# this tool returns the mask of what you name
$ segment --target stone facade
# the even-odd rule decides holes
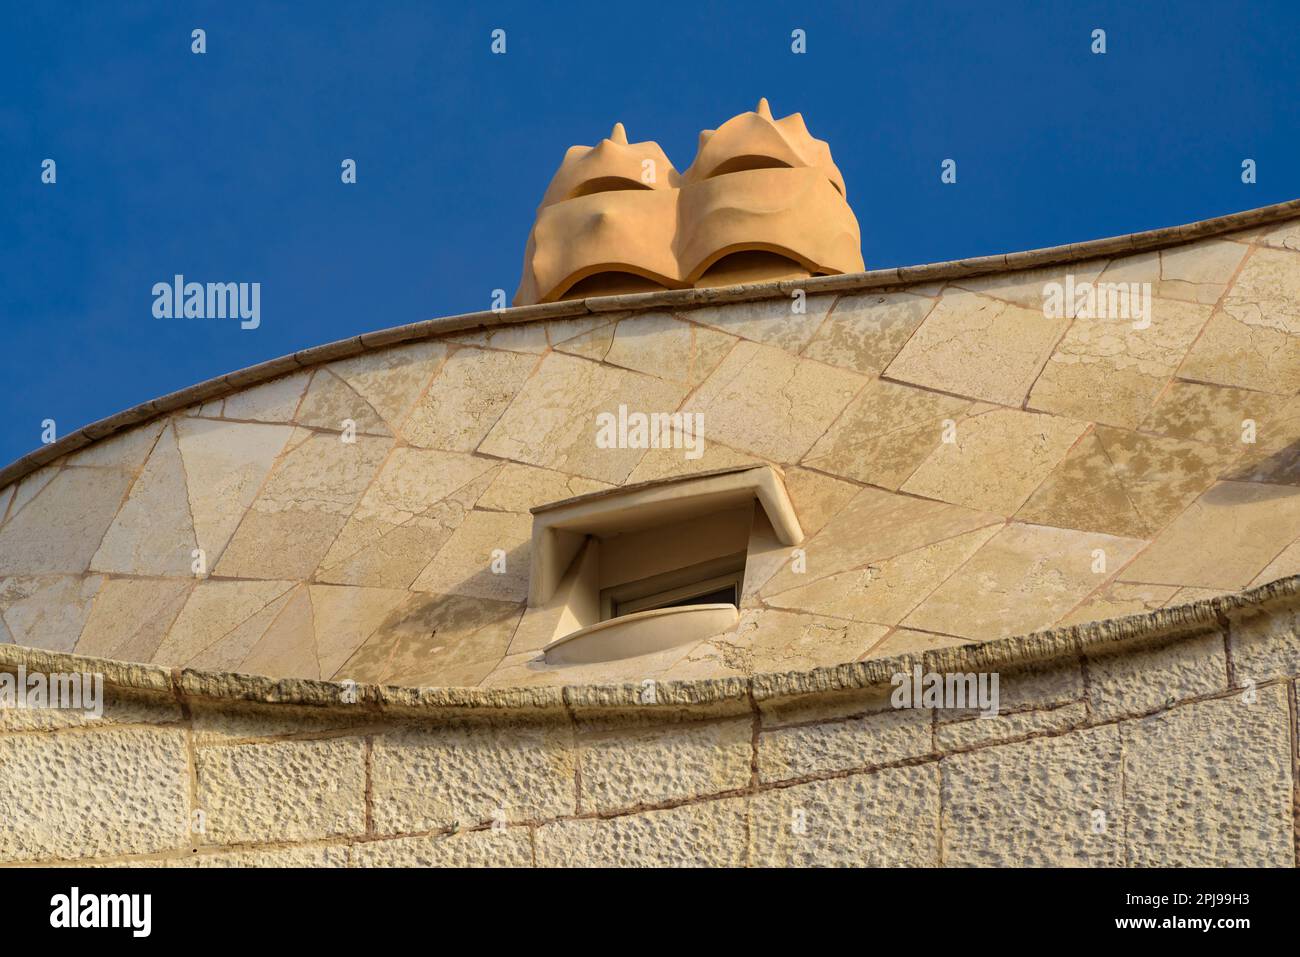
[[[0,646],[0,670],[101,671],[111,686],[102,719],[49,710],[0,712],[0,862],[21,865],[60,863],[164,866],[983,865],[1180,865],[1293,866],[1297,851],[1296,683],[1300,675],[1300,576],[1238,597],[1206,600],[1179,609],[996,642],[799,673],[661,683],[651,704],[640,685],[466,691],[359,686],[353,700],[337,684],[162,669]],[[999,671],[1004,711],[998,716],[890,707],[890,675],[918,664],[930,671]]]
[[[633,308],[548,319],[517,309],[490,328],[438,332],[243,386],[88,443],[0,489],[0,641],[124,660],[276,676],[402,684],[495,687],[737,675],[838,664],[1157,609],[1263,584],[1300,571],[1300,265],[1295,218],[1142,251],[879,289],[822,293],[769,284],[740,301],[711,305],[706,290],[679,308]],[[558,668],[540,662],[538,642],[520,627],[528,586],[530,507],[615,486],[760,461],[780,468],[807,538],[799,565],[790,547],[750,557],[739,623],[728,633],[635,660]],[[598,448],[594,420],[618,408],[703,415],[704,455],[689,460],[680,449]],[[1048,316],[1042,306],[1047,283],[1144,282],[1152,294],[1149,322]]]
[[[1292,866],[1297,861],[1297,687],[1300,653],[1300,203],[1212,224],[972,263],[744,287],[562,302],[373,333],[224,377],[93,425],[0,471],[0,670],[101,672],[109,683],[103,718],[49,710],[0,709],[0,862],[211,865],[984,864]],[[589,492],[755,462],[780,469],[806,540],[749,549],[736,628],[668,651],[590,665],[547,665],[524,621],[533,508]],[[892,707],[890,679],[912,669],[1000,674],[1001,714]],[[595,416],[619,408],[704,415],[704,452],[596,446]],[[1047,283],[1147,283],[1151,323],[1051,316],[1042,306]]]

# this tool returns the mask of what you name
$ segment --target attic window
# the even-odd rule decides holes
[[[584,496],[534,509],[529,606],[530,625],[549,639],[545,646],[547,662],[558,664],[604,661],[671,647],[724,631],[735,623],[742,594],[746,561],[756,529],[786,545],[797,545],[803,537],[779,472],[768,465],[702,473],[684,478],[642,484]]]

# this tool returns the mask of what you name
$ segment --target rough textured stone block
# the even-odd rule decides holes
[[[660,867],[731,867],[744,865],[746,855],[746,808],[744,798],[735,798],[684,805],[679,807],[605,819],[590,819],[559,822],[536,829],[538,866],[623,867],[649,866]]]
[[[1227,671],[1223,635],[1216,631],[1192,638],[1165,642],[1152,646],[1122,649],[1110,654],[1090,655],[1088,659],[1090,704],[1094,718],[1103,719],[1155,710],[1182,699],[1210,694],[1227,688]]]
[[[1116,866],[1123,863],[1123,796],[1119,733],[1114,725],[956,755],[942,760],[944,864],[960,866]]]
[[[1284,676],[1300,675],[1300,611],[1293,607],[1277,607],[1264,614],[1249,615],[1233,621],[1229,635],[1229,640],[1237,684],[1249,679],[1258,682]]]
[[[358,843],[352,847],[351,859],[353,867],[527,867],[532,865],[532,842],[527,828],[509,827],[439,835]]]
[[[171,730],[122,730],[76,731],[45,735],[0,736],[0,850],[0,860],[16,861],[61,858],[101,857],[156,852],[189,844],[188,782],[187,759],[183,732]]]
[[[1285,684],[1258,689],[1255,704],[1247,704],[1239,694],[1120,724],[1125,757],[1126,834],[1129,846],[1128,864],[1135,866],[1218,866],[1247,867],[1294,866],[1291,732]]]
[[[799,707],[786,705],[763,719],[765,726],[759,738],[759,774],[763,782],[868,767],[927,753],[931,750],[931,711],[923,709],[893,709],[890,700],[890,688],[866,692],[822,697]],[[766,727],[767,721],[784,726]]]
[[[583,810],[610,810],[704,795],[746,787],[750,783],[752,751],[752,722],[748,717],[718,722],[688,723],[624,730],[580,739],[580,760]]]
[[[506,821],[517,822],[575,813],[575,762],[570,725],[557,722],[541,721],[493,726],[483,723],[425,728],[419,726],[376,737],[372,759],[372,792],[374,827],[379,834],[419,831],[459,824],[463,827],[489,822],[504,808]]]
[[[361,834],[365,829],[365,774],[364,741],[358,737],[205,748],[197,751],[198,801],[207,818],[202,839],[212,843],[301,840],[338,835]]]
[[[893,769],[763,792],[750,800],[750,864],[759,866],[933,866],[938,864],[939,817],[939,772],[934,763]]]

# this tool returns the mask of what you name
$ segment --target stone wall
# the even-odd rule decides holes
[[[999,270],[977,275],[965,264],[888,271],[889,275],[808,280],[806,301],[785,285],[586,300],[367,334],[271,364],[225,377],[179,408],[165,397],[125,416],[130,428],[88,427],[75,448],[0,489],[0,643],[169,666],[358,682],[491,687],[750,676],[987,641],[1063,625],[1161,609],[1300,573],[1300,221],[1288,203],[1280,223],[1207,235],[1204,228],[1172,229],[1157,248],[1134,251],[1132,237],[1086,244],[1058,256],[998,256]],[[780,467],[807,538],[801,571],[784,548],[753,562],[738,627],[726,634],[633,661],[555,669],[538,660],[544,636],[522,629],[532,507],[603,488],[758,461]],[[704,415],[705,453],[691,460],[678,450],[598,449],[594,417],[624,405],[642,413],[679,411]],[[1044,287],[1073,280],[1150,284],[1151,324],[1044,315]]]
[[[657,684],[650,702],[644,685],[463,690],[360,686],[352,704],[347,686],[121,664],[0,645],[0,668],[103,672],[112,687],[103,719],[53,711],[0,710],[0,861],[22,864],[277,865],[364,866],[405,865],[1189,865],[1294,866],[1297,852],[1296,680],[1300,675],[1300,576],[1245,593],[1151,614],[1000,641],[803,672]],[[998,717],[890,707],[890,676],[918,664],[930,671],[999,672],[1002,712]]]

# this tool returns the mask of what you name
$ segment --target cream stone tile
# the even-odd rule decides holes
[[[300,425],[337,432],[347,431],[350,422],[352,431],[366,434],[391,436],[392,432],[375,409],[353,389],[327,367],[317,369],[296,416],[296,422]]]
[[[1300,388],[1300,257],[1290,250],[1256,248],[1246,261],[1223,302],[1180,369],[1181,377],[1292,395]]]
[[[310,679],[314,680],[329,677],[323,674],[317,650],[315,614],[308,587],[304,585],[294,589],[264,633],[253,645],[236,670],[243,673]]]
[[[1020,406],[1070,320],[1045,318],[1042,308],[1028,309],[967,292],[947,292],[885,371],[889,378],[1011,406]]]
[[[698,411],[704,414],[705,437],[776,462],[787,463],[798,461],[831,424],[867,380],[861,376],[796,357],[772,347],[742,343],[735,348],[689,402],[687,411]]]
[[[117,469],[66,469],[54,476],[35,498],[20,505],[18,498],[24,491],[24,486],[19,487],[10,508],[11,516],[0,529],[0,575],[54,573],[81,573],[88,569],[90,562],[121,504],[131,480],[130,473]]]
[[[13,518],[48,485],[51,483],[60,470],[60,464],[43,467],[29,474],[20,480],[12,487],[14,491],[9,508],[9,518]]]
[[[792,467],[784,470],[784,482],[798,518],[805,537],[813,536],[861,490],[859,486],[804,468]]]
[[[766,602],[773,606],[859,621],[894,624],[903,618],[932,591],[938,587],[987,542],[999,530],[996,525],[972,531],[852,570],[827,577],[777,593],[765,593]]]
[[[1272,560],[1256,578],[1249,583],[1252,588],[1295,575],[1300,574],[1300,540],[1289,545]]]
[[[522,601],[527,597],[532,519],[530,515],[475,510],[470,512],[410,588],[415,591],[461,595],[505,601]]]
[[[862,567],[870,562],[881,561],[978,528],[1003,523],[998,516],[953,505],[886,492],[875,488],[864,488],[815,536],[805,543],[806,571],[800,574],[787,564],[762,588],[762,595],[773,595],[840,572]]]
[[[436,340],[401,345],[334,362],[328,366],[329,370],[347,384],[376,411],[393,431],[398,430],[418,397],[445,360],[448,350],[445,343]]]
[[[829,318],[801,354],[806,357],[864,374],[879,374],[899,352],[907,340],[935,305],[935,299],[904,292],[892,293],[874,293],[840,296]]]
[[[1017,523],[1002,530],[918,608],[902,621],[905,626],[983,641],[1031,632],[1052,626],[1104,582],[1142,547],[1143,542],[1121,537]],[[1097,550],[1103,551],[1107,572],[1097,573]]]
[[[1296,251],[1300,251],[1300,222],[1292,220],[1268,227],[1238,237],[1248,239],[1252,244]]]
[[[1293,540],[1300,525],[1300,489],[1284,486],[1220,481],[1203,494],[1169,525],[1123,574],[1126,580],[1211,588],[1238,589],[1245,587]]]
[[[103,582],[75,648],[77,654],[128,661],[147,662],[151,660],[169,629],[183,608],[194,583],[182,580],[138,579],[108,579]]]
[[[189,506],[194,523],[197,546],[205,552],[205,564],[210,568],[215,565],[280,452],[284,449],[292,433],[291,426],[237,423],[202,419],[177,419],[175,425],[179,449],[187,479]]]
[[[323,582],[380,587],[405,588],[416,578],[457,528],[500,471],[501,466],[465,456],[469,462],[486,464],[492,467],[435,502],[432,494],[422,498],[418,471],[415,483],[404,487],[399,473],[391,485],[388,469],[364,499],[332,545],[315,574]],[[397,449],[389,464],[409,457],[418,468],[421,464],[418,459],[426,455],[457,458],[459,454]]]
[[[1005,515],[1013,514],[1057,465],[1087,428],[1084,422],[1008,409],[1000,409],[964,420],[955,430],[955,442],[941,443],[902,486],[904,492]]]
[[[1245,244],[1219,239],[1210,239],[1186,245],[1160,250],[1160,282],[1156,292],[1158,296],[1208,304],[1217,302],[1249,249]]]
[[[0,490],[0,524],[3,524],[10,502],[14,495],[16,488],[16,484],[12,484]]]
[[[1100,591],[1090,596],[1081,604],[1060,620],[1059,624],[1063,626],[1104,620],[1132,615],[1149,613],[1165,606],[1177,590],[1175,586],[1155,585],[1116,581],[1108,584]]]
[[[0,610],[13,642],[20,645],[54,651],[68,652],[74,648],[83,629],[94,599],[103,580],[100,575],[83,576],[56,576],[0,578]]]
[[[523,353],[542,354],[548,349],[548,343],[545,323],[537,322],[504,325],[489,329],[452,336],[449,341],[485,348]]]
[[[613,342],[617,324],[606,316],[591,316],[556,321],[549,324],[548,335],[553,348],[557,351],[597,361],[603,361]]]
[[[1192,603],[1233,593],[1235,589],[1211,589],[1184,587],[1177,590],[1162,607],[1173,607]]]
[[[205,580],[195,586],[175,622],[170,628],[151,660],[157,664],[185,665],[237,628],[294,586],[291,581],[239,581]]]
[[[1140,427],[1140,431],[1211,444],[1241,453],[1248,450],[1248,444],[1243,441],[1248,432],[1247,421],[1252,422],[1257,446],[1267,449],[1283,448],[1300,436],[1300,404],[1282,397],[1256,391],[1175,380]]]
[[[389,439],[357,435],[353,443],[342,442],[340,436],[319,432],[281,457],[214,569],[215,574],[226,577],[298,580],[307,578],[319,564],[389,452]]]
[[[1163,299],[1153,299],[1149,328],[1134,328],[1141,323],[1114,319],[1075,319],[1032,389],[1028,403],[1031,408],[1093,421],[1133,428],[1144,418],[1210,316],[1211,307]]]
[[[537,359],[526,355],[462,348],[451,354],[403,425],[402,432],[408,443],[415,446],[467,452],[476,448],[496,422],[537,364]]]
[[[625,319],[618,323],[611,346],[604,358],[605,362],[672,381],[695,385],[706,378],[738,340],[709,328],[684,322],[667,313],[651,312]]]
[[[1273,329],[1293,336],[1300,335],[1300,258],[1291,250],[1255,248],[1243,266],[1222,304],[1222,311],[1235,320],[1249,326]]]
[[[518,603],[454,595],[413,595],[404,606],[398,607],[335,673],[334,679],[422,686],[472,686],[483,680],[502,660],[523,607]]]
[[[869,650],[864,660],[883,658],[912,654],[919,654],[930,651],[971,644],[970,640],[950,635],[946,635],[900,627],[894,629],[886,638]]]
[[[129,574],[171,576],[187,576],[192,574],[193,551],[197,546],[189,505],[186,477],[174,431],[170,428],[164,430],[131,492],[109,529],[91,563],[91,570]]]
[[[671,441],[660,448],[647,450],[623,484],[631,484],[674,477],[681,477],[701,472],[759,463],[764,460],[713,441],[709,434],[706,420],[700,458],[686,458],[688,447],[687,438],[694,442],[694,437],[680,436],[675,432]]]
[[[804,614],[780,610],[754,610],[745,613],[733,637],[713,640],[715,646],[726,644],[728,655],[739,655],[747,673],[781,672],[806,669],[856,660],[863,655],[890,630],[886,625],[853,621],[813,614]]]
[[[643,448],[600,448],[597,444],[600,413],[618,416],[620,405],[625,405],[629,413],[670,413],[677,409],[686,392],[686,386],[556,353],[550,353],[503,413],[479,448],[483,453],[616,484],[623,482],[644,453]]]
[[[236,672],[246,670],[244,664],[249,655],[276,622],[290,601],[296,598],[300,601],[304,588],[301,586],[287,590],[186,662],[187,667],[225,672]],[[272,644],[279,640],[272,637]]]
[[[684,319],[712,327],[728,334],[779,348],[788,352],[797,353],[806,346],[823,322],[835,299],[834,295],[806,296],[803,313],[795,312],[798,300],[792,297],[736,303],[690,310],[681,314]]]
[[[565,473],[516,463],[506,463],[476,503],[481,509],[527,513],[534,507],[615,487],[609,484],[569,475]]]
[[[1021,521],[1142,538],[1153,537],[1204,491],[1233,459],[1232,454],[1201,443],[1102,427],[1085,437],[1015,516]]]
[[[225,419],[279,423],[292,422],[311,375],[311,371],[302,371],[244,390],[225,397],[223,414]]]
[[[1138,511],[1126,492],[1125,475],[1121,474],[1107,454],[1104,444],[1095,431],[1084,436],[1016,514],[1016,518],[1023,522],[1140,538],[1149,536],[1154,530]]]
[[[1032,310],[1041,315],[1047,295],[1046,288],[1053,283],[1065,286],[1068,276],[1072,276],[1075,284],[1096,281],[1107,263],[1103,260],[1092,260],[1065,266],[1055,265],[1006,273],[1001,272],[960,279],[952,283],[946,294],[950,294],[956,289],[977,293]]]
[[[886,488],[897,489],[941,442],[950,423],[955,424],[971,406],[971,401],[873,378],[849,405],[826,433],[819,439],[805,458],[804,463],[810,467]]]
[[[167,423],[167,419],[158,419],[97,441],[67,457],[65,464],[72,466],[103,467],[116,467],[134,471],[143,465],[163,428]]]
[[[308,589],[313,611],[316,653],[322,677],[330,678],[374,632],[388,621],[392,612],[411,597],[406,590],[319,585],[311,585]]]
[[[1225,312],[1217,312],[1179,370],[1179,374],[1185,378],[1224,384],[1258,388],[1281,394],[1291,394],[1300,388],[1300,333],[1283,331],[1260,323],[1248,323],[1237,320]]]

